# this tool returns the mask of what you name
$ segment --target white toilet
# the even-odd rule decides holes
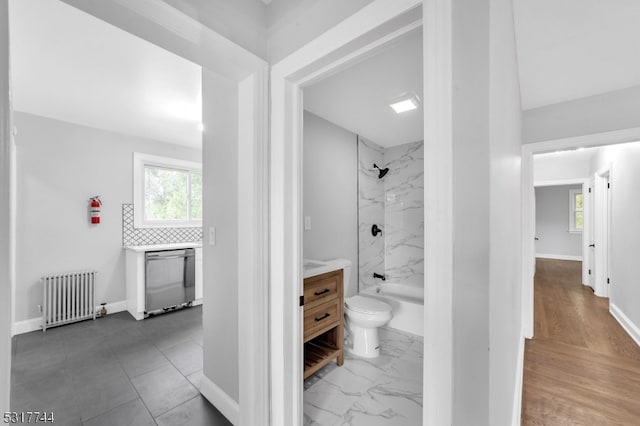
[[[380,348],[378,336],[378,327],[385,325],[392,319],[392,307],[388,304],[380,300],[364,296],[356,295],[345,299],[344,315],[345,317],[345,328],[346,332],[354,346],[347,349],[354,355],[369,358],[374,358],[378,356],[380,352]],[[345,259],[344,264],[344,275],[343,273],[345,297],[347,291],[351,269],[351,262]]]

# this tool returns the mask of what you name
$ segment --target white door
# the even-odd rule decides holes
[[[537,258],[536,255],[538,253],[537,248],[537,243],[539,239],[537,232],[537,227],[536,225],[534,240],[533,263],[533,275],[531,278],[532,283],[534,283],[537,264],[536,263]],[[533,198],[532,209],[534,221],[537,225],[536,216],[536,195],[535,187],[533,193]]]
[[[604,262],[606,270],[604,274],[606,278],[606,296],[611,298],[610,275],[611,268],[610,265],[611,255],[610,257],[610,253],[611,219],[611,192],[610,173],[607,173],[606,178],[606,216],[605,225],[606,227],[604,241],[605,246],[603,255],[605,256],[605,262]]]
[[[595,207],[595,198],[594,194],[595,186],[595,178],[591,177],[589,184],[588,193],[589,214],[587,218],[587,224],[585,224],[588,229],[587,237],[588,241],[588,251],[585,255],[588,256],[588,285],[595,290],[595,218],[596,214]]]

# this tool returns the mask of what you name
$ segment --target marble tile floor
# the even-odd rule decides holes
[[[358,358],[346,353],[344,366],[338,367],[334,362],[321,369],[317,374],[307,379],[304,384],[304,424],[310,426],[324,425],[357,426],[414,426],[422,424],[423,337],[384,327],[379,330],[381,346],[381,355],[374,359]]]
[[[135,426],[158,425],[231,425],[218,410],[199,394],[199,384],[202,374],[202,307],[195,307],[136,322],[126,311],[95,320],[90,320],[65,326],[14,336],[12,350],[11,411],[41,411],[54,413],[55,425],[66,426],[130,425]]]

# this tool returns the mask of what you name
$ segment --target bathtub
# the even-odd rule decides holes
[[[413,286],[395,283],[383,283],[367,288],[360,292],[361,295],[380,299],[388,303],[392,306],[393,317],[387,326],[403,331],[423,336],[424,332],[424,293],[423,289]]]

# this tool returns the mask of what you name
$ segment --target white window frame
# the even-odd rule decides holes
[[[159,156],[142,153],[134,152],[133,157],[133,193],[134,215],[134,228],[165,228],[188,227],[202,227],[202,219],[198,220],[174,221],[159,220],[149,221],[144,219],[144,170],[145,166],[151,166],[193,172],[202,173],[202,163]],[[191,190],[190,183],[187,191]],[[190,200],[190,192],[188,196]]]
[[[569,189],[569,200],[570,204],[569,215],[569,233],[582,233],[584,228],[580,229],[576,227],[575,218],[575,213],[577,212],[575,202],[575,198],[577,194],[583,194],[582,189]],[[583,206],[582,210],[583,214],[583,228],[584,226],[584,194],[583,197]]]

